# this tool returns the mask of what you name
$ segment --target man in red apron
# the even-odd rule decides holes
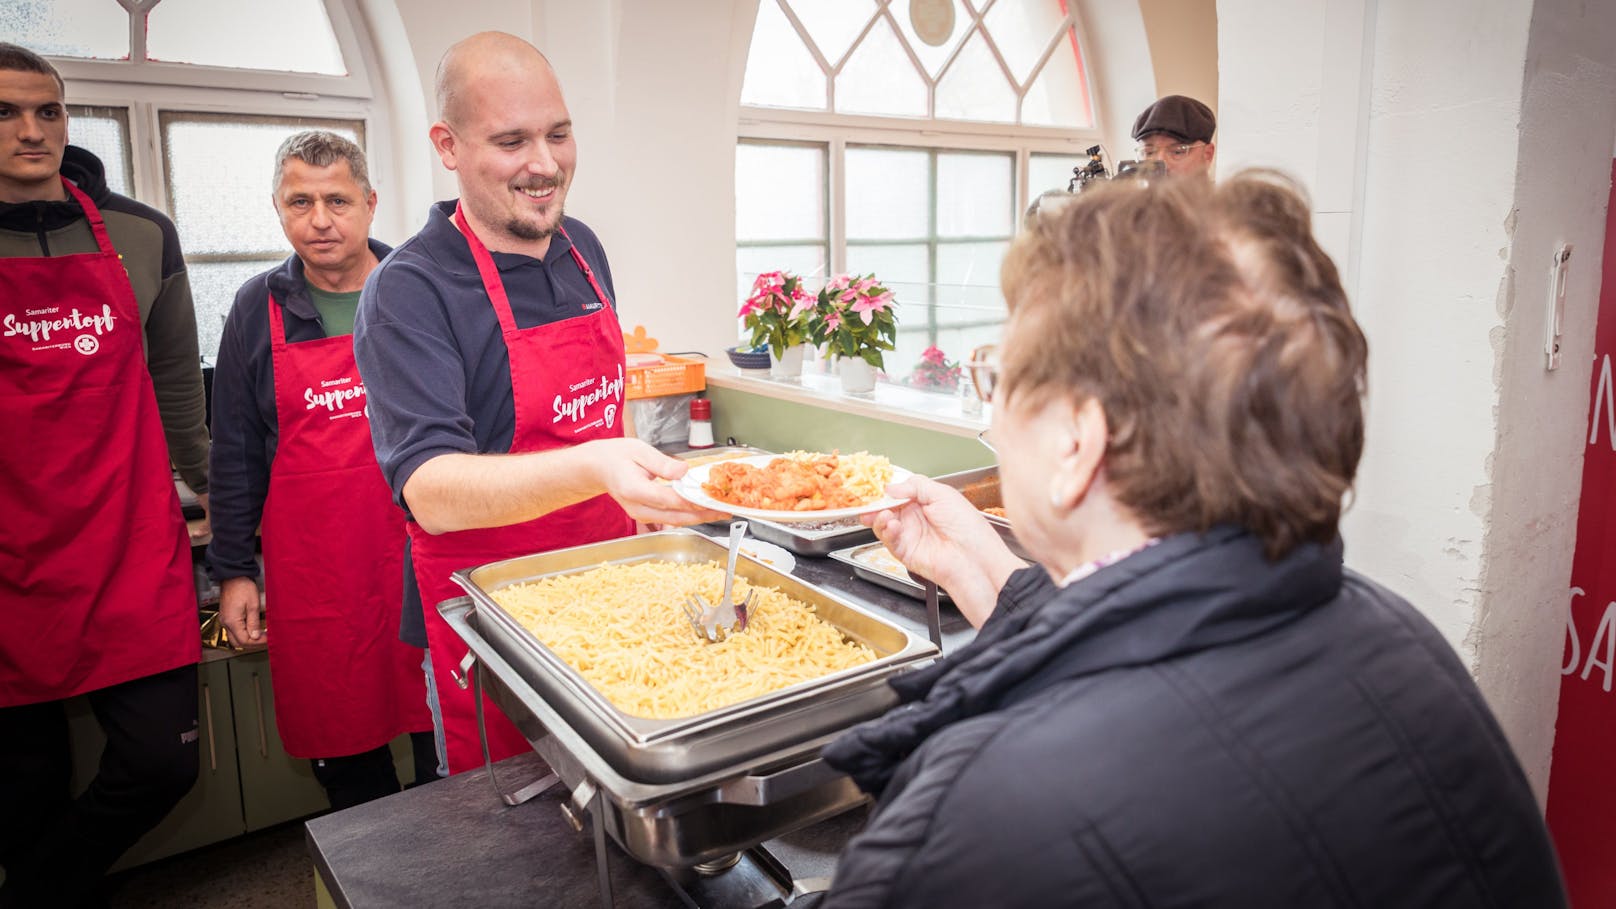
[[[437,91],[442,118],[430,132],[443,164],[456,173],[461,199],[433,206],[426,227],[392,253],[367,282],[356,324],[356,355],[368,390],[376,454],[396,498],[408,509],[411,567],[402,634],[429,648],[451,773],[482,763],[473,696],[446,681],[467,649],[436,612],[435,605],[458,594],[451,571],[499,559],[630,535],[636,522],[693,523],[722,517],[687,503],[657,478],[677,479],[686,465],[624,434],[624,352],[604,249],[589,227],[561,212],[577,159],[570,119],[553,70],[535,47],[510,35],[484,32],[454,45],[440,64]],[[496,760],[529,747],[511,723],[488,704],[491,754]]]
[[[213,386],[210,571],[221,581],[220,617],[235,646],[268,643],[279,735],[288,754],[310,760],[333,808],[342,808],[400,791],[389,742],[403,733],[413,734],[417,781],[434,779],[437,766],[419,652],[397,639],[403,572],[404,515],[394,504],[375,461],[365,409],[365,389],[354,362],[351,338],[353,315],[364,280],[389,249],[368,238],[376,203],[363,152],[355,143],[326,131],[291,135],[277,152],[273,203],[295,255],[241,287],[224,327]],[[261,523],[266,610],[273,623],[273,635],[260,624],[255,543]]]
[[[190,789],[197,775],[197,663],[200,638],[189,542],[172,478],[171,458],[194,489],[206,494],[204,400],[191,298],[173,224],[158,212],[107,190],[100,161],[67,144],[67,115],[61,78],[45,60],[15,45],[0,43],[0,428],[0,694],[0,863],[6,871],[0,906],[76,906],[91,900],[105,870]],[[62,699],[84,694],[108,738],[96,777],[81,795],[69,801],[70,758]]]

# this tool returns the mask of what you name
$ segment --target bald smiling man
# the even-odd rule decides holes
[[[434,607],[459,593],[449,576],[457,568],[635,534],[637,522],[686,525],[723,517],[694,507],[657,480],[681,477],[687,466],[625,433],[624,351],[609,263],[600,240],[584,223],[563,213],[579,157],[571,119],[555,70],[535,47],[512,35],[487,31],[456,43],[439,64],[436,89],[440,117],[429,133],[442,164],[455,174],[461,198],[432,206],[426,226],[387,257],[367,280],[356,317],[355,352],[367,392],[376,457],[396,499],[410,516],[402,639],[428,649],[429,691],[449,773],[471,769],[482,759],[471,692],[440,684],[466,649]],[[512,724],[489,702],[489,741],[495,761],[529,748]]]

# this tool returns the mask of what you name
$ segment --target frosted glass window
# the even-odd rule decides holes
[[[961,243],[940,243],[937,256],[937,300],[940,323],[981,321],[1001,319],[1005,313],[999,278],[999,269],[1008,246],[1008,241],[996,241]]]
[[[939,118],[1000,122],[1014,122],[1016,118],[1016,93],[980,33],[975,31],[967,40],[963,49],[938,84],[935,115]]]
[[[1011,233],[1014,192],[1013,178],[1014,156],[1007,153],[939,153],[937,161],[937,234],[941,237],[966,237],[1005,236]]]
[[[846,152],[846,231],[849,238],[862,240],[879,239],[914,239],[929,236],[930,160],[927,151],[877,148],[848,148]]]
[[[790,0],[789,5],[826,61],[833,68],[838,65],[854,41],[878,10],[872,0]],[[762,6],[770,5],[777,0],[762,0]]]
[[[835,107],[838,112],[874,115],[923,117],[927,115],[927,86],[909,59],[887,19],[879,19],[852,53],[845,67],[837,77]]]
[[[736,148],[736,233],[740,241],[821,239],[826,236],[825,179],[825,146],[781,145],[741,143]]]
[[[323,0],[163,0],[148,15],[147,58],[155,60],[226,67],[334,75],[348,74]]]
[[[1034,81],[1028,88],[1022,104],[1022,122],[1029,125],[1093,127],[1093,115],[1089,102],[1086,83],[1080,67],[1075,33],[1068,29],[1061,43]]]
[[[1064,11],[1055,4],[1046,2],[1001,2],[994,5],[985,16],[984,24],[1004,58],[1018,84],[1025,84],[1066,18]]]
[[[233,303],[236,293],[249,278],[281,263],[285,255],[270,258],[207,262],[187,261],[187,271],[195,307],[200,354],[208,359],[216,358],[224,320]]]
[[[182,246],[188,256],[207,254],[243,254],[290,250],[271,203],[275,150],[288,135],[309,128],[327,129],[363,145],[362,127],[357,121],[299,120],[164,112],[161,121],[170,211],[179,229]]]
[[[1067,190],[1073,175],[1073,169],[1085,165],[1088,158],[1079,151],[1069,155],[1032,154],[1029,159],[1028,196],[1029,201],[1037,198],[1041,193],[1052,190]]]
[[[128,196],[132,196],[131,187],[133,182],[129,151],[128,110],[120,107],[88,107],[69,105],[69,142],[94,154],[104,164],[107,184],[113,191]]]
[[[971,14],[956,2],[954,30],[940,46],[933,46],[921,41],[914,31],[911,21],[910,0],[895,0],[890,7],[893,18],[898,24],[904,38],[909,46],[920,60],[928,75],[934,79],[941,71],[950,56],[968,31],[971,23]]]
[[[883,284],[893,291],[900,304],[912,303],[900,311],[899,322],[924,318],[925,289],[929,282],[930,260],[929,247],[924,243],[893,245],[863,245],[849,242],[847,252],[848,272],[854,274],[874,273]],[[908,288],[893,285],[915,285]]]
[[[759,6],[745,73],[741,103],[745,105],[823,110],[827,104],[827,90],[824,72],[803,43],[801,38],[774,0],[763,0]]]
[[[40,55],[115,60],[127,59],[129,55],[130,15],[114,0],[4,0],[0,5],[0,39],[22,45]]]

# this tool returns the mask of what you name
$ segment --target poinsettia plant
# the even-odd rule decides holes
[[[884,367],[882,352],[894,350],[896,330],[894,294],[877,281],[873,275],[843,275],[833,277],[820,292],[809,323],[809,340],[834,357],[862,359],[879,370]]]
[[[759,274],[753,285],[751,295],[742,304],[738,313],[750,335],[750,345],[755,349],[767,345],[778,360],[786,350],[806,342],[810,336],[810,317],[817,303],[816,297],[805,289],[801,278],[788,272],[774,271]]]
[[[948,360],[944,351],[934,345],[928,347],[922,352],[920,361],[911,372],[909,383],[916,387],[951,391],[957,389],[961,379],[962,369],[958,363]]]

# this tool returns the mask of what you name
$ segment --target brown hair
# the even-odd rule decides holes
[[[1100,185],[1044,216],[1014,243],[1000,271],[1012,317],[1001,366],[1006,398],[1066,394],[1100,401],[1110,429],[1104,465],[1111,494],[1153,534],[1207,529],[1218,523],[1242,526],[1259,536],[1273,559],[1304,541],[1332,541],[1362,450],[1367,343],[1352,317],[1335,266],[1311,236],[1309,203],[1295,183],[1273,172],[1247,171],[1217,185],[1194,179]]]
[[[57,69],[41,55],[19,45],[8,42],[0,42],[0,71],[14,71],[38,73],[53,76],[65,101],[65,85]]]

